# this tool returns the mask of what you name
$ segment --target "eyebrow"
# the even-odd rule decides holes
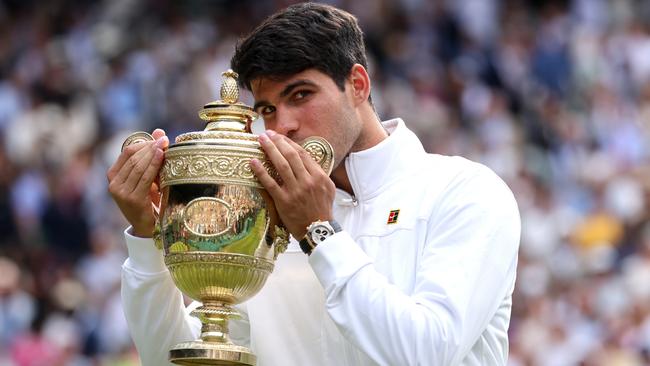
[[[305,79],[299,79],[288,84],[280,93],[280,97],[285,97],[289,94],[296,88],[304,85],[315,86],[316,84],[309,80]],[[263,100],[255,103],[252,110],[256,111],[259,107],[272,105],[267,101]]]

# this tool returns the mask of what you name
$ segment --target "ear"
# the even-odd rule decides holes
[[[359,64],[354,64],[349,75],[348,80],[351,85],[351,91],[353,100],[355,106],[361,105],[362,103],[367,102],[370,94],[370,86],[371,88],[370,79],[367,70],[363,66]]]

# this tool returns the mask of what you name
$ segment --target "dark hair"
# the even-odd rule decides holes
[[[368,69],[362,32],[355,17],[349,13],[328,5],[313,3],[299,3],[291,6],[272,15],[238,43],[231,64],[232,69],[239,74],[239,84],[247,89],[251,89],[251,81],[259,77],[282,78],[290,76],[313,67],[331,77],[341,91],[345,89],[345,80],[356,62]]]

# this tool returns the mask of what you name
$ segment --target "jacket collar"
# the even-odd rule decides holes
[[[378,144],[366,150],[350,153],[345,161],[347,173],[350,180],[355,197],[359,201],[364,201],[373,198],[391,185],[395,181],[410,173],[420,157],[418,155],[425,154],[425,150],[416,135],[408,129],[401,118],[381,122],[389,136]],[[349,196],[341,190],[337,190],[337,201],[349,200]]]

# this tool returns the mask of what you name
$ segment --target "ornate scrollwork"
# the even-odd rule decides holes
[[[274,249],[274,260],[276,260],[279,254],[284,253],[288,247],[289,241],[289,235],[287,231],[284,227],[279,226],[275,225],[275,238],[273,243]]]
[[[323,169],[327,174],[330,174],[333,167],[333,159],[334,155],[332,146],[330,145],[328,141],[321,137],[313,136],[304,141],[302,145],[303,147],[310,155]]]
[[[171,149],[167,152],[165,162],[160,174],[161,187],[178,184],[195,183],[234,184],[241,184],[258,188],[263,188],[257,179],[250,166],[250,159],[255,158],[259,159],[272,177],[277,177],[277,173],[261,151],[210,147],[199,148],[194,146],[187,149]]]
[[[197,132],[191,132],[185,133],[176,137],[175,142],[178,143],[202,139],[220,139],[233,140],[233,142],[241,141],[245,141],[249,146],[251,142],[257,143],[258,139],[256,135],[238,132],[222,131],[199,131]]]
[[[260,270],[270,273],[274,267],[274,263],[268,260],[256,257],[234,253],[216,252],[184,252],[182,253],[170,253],[166,255],[164,259],[167,266],[172,267],[175,265],[182,265],[186,266],[190,263],[213,264],[223,264],[236,265],[251,269]]]

